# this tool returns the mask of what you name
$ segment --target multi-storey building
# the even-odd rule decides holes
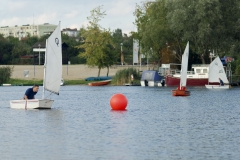
[[[65,34],[66,34],[71,37],[77,37],[78,33],[77,28],[72,29],[68,28],[64,29],[62,29],[62,33]]]
[[[48,23],[43,23],[45,24],[35,25],[28,25],[30,24],[20,26],[16,25],[12,27],[6,26],[4,26],[0,27],[0,34],[3,34],[4,37],[12,36],[14,37],[18,37],[20,39],[28,36],[36,36],[40,37],[46,34],[49,34],[53,32],[57,26],[57,25],[50,24]]]

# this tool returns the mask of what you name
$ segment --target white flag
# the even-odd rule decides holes
[[[138,57],[139,45],[139,41],[134,39],[133,40],[133,64],[136,63],[138,63]]]

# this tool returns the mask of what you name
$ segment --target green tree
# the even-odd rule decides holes
[[[28,35],[25,39],[26,40],[21,41],[24,42],[30,46],[31,48],[37,41],[38,43],[39,38],[36,36],[32,36]]]
[[[206,63],[206,60],[208,60],[209,50],[217,50],[218,54],[223,55],[226,51],[230,49],[234,41],[234,34],[239,15],[239,6],[236,0],[225,1],[223,0],[211,0],[213,1],[205,0],[198,1],[194,0],[193,1],[185,0],[177,0],[179,1],[172,0],[168,0],[167,3],[168,13],[167,17],[171,31],[173,32],[179,44],[184,43],[182,42],[190,41],[193,47],[194,52],[198,54],[202,61],[202,63]]]
[[[122,43],[123,41],[123,47],[124,59],[127,64],[132,64],[133,62],[133,40],[132,36],[128,36],[127,34],[123,34]]]
[[[165,6],[165,0],[156,0],[158,1],[150,2],[143,2],[142,5],[137,5],[134,14],[136,17],[135,23],[137,26],[138,30],[138,34],[135,33],[134,36],[139,37],[140,43],[141,48],[146,57],[149,57],[149,54],[151,54],[152,59],[157,61],[158,65],[160,65],[162,57],[162,49],[167,47],[165,42],[172,41],[173,37],[168,26],[167,20],[166,19],[167,13],[167,9]]]
[[[13,49],[14,45],[14,44],[10,42],[6,39],[2,36],[4,35],[0,35],[0,64],[10,64],[11,60],[11,53]]]
[[[238,54],[239,55],[233,54],[233,56],[235,60],[234,62],[231,62],[231,67],[232,65],[231,69],[233,70],[233,74],[237,75],[238,77],[240,74],[240,55]],[[239,51],[240,51],[240,50],[240,48],[235,46],[237,46],[238,45],[234,46],[235,49],[233,50]],[[239,48],[238,50],[237,48],[238,48]]]
[[[79,48],[75,47],[79,45],[80,45],[79,38],[80,37],[73,37],[69,36],[66,34],[62,34],[62,42],[65,42],[66,43],[68,47],[65,49],[63,49],[62,55],[65,63],[70,60],[71,56],[72,57],[79,59],[80,62],[84,62],[86,61],[82,58],[79,58],[78,55],[80,52],[83,52],[83,50]]]
[[[0,84],[6,83],[10,80],[11,74],[12,76],[13,66],[12,68],[8,66],[2,66],[4,67],[0,67],[0,76],[1,74],[0,79]]]
[[[51,34],[46,34],[42,36],[37,40],[40,42],[46,42],[46,39],[48,39],[50,35]]]
[[[83,48],[84,52],[79,54],[81,57],[86,58],[87,65],[92,66],[97,66],[99,70],[98,73],[98,77],[100,74],[101,69],[107,67],[109,71],[109,68],[113,63],[116,59],[114,55],[113,53],[112,55],[112,50],[114,47],[110,31],[102,28],[99,24],[99,21],[104,17],[105,13],[101,11],[101,6],[99,6],[91,11],[91,15],[92,16],[88,17],[89,22],[89,26],[85,30],[81,31],[83,32],[82,34],[85,40],[84,39],[84,44],[78,46],[79,48]]]
[[[119,29],[114,30],[112,34],[113,42],[115,47],[114,51],[113,51],[116,56],[117,54],[117,62],[121,63],[119,62],[121,62],[121,57],[120,59],[121,55],[121,43],[123,43],[123,41],[122,30],[118,28]]]
[[[121,29],[117,28],[119,29],[114,30],[114,32],[112,34],[113,42],[115,47],[114,52],[114,53],[117,57],[117,60],[120,64],[121,60],[121,45],[122,43],[122,47],[124,58],[124,63],[127,64],[131,64],[132,62],[132,57],[133,49],[132,51],[133,45],[133,41],[132,37],[127,35],[128,34],[123,34]]]
[[[24,55],[28,55],[32,53],[32,49],[31,46],[26,43],[20,41],[19,43],[15,44],[13,48],[11,54],[12,52],[11,56],[12,64],[19,64],[20,57]]]

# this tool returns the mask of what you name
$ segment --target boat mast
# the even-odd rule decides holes
[[[43,90],[42,99],[46,98],[45,97],[44,92],[45,94],[45,89],[44,85],[45,87],[45,82],[46,70],[47,56],[46,57],[47,51],[47,38],[46,40],[46,45],[45,49],[46,47],[45,52],[45,56],[44,67],[44,71],[43,84]]]

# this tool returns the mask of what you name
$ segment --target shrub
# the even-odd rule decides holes
[[[6,83],[10,80],[11,74],[12,76],[13,66],[12,68],[8,66],[2,66],[4,67],[0,67],[0,84]]]
[[[128,69],[123,69],[116,72],[115,76],[113,78],[111,83],[112,85],[116,85],[120,86],[125,84],[127,83],[140,84],[140,80],[141,76],[139,73],[139,71],[134,68],[126,68]],[[131,74],[133,74],[134,79],[132,82],[131,78]]]

